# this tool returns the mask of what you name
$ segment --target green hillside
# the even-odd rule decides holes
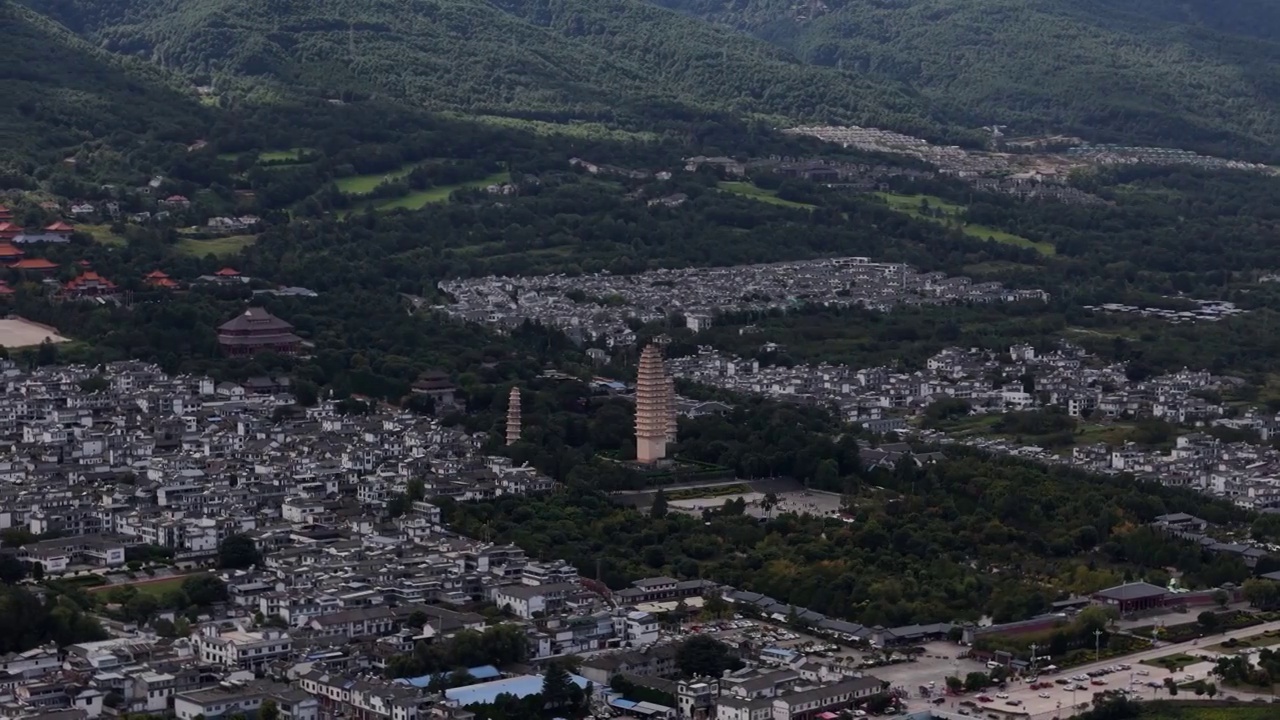
[[[896,83],[862,73],[806,65],[778,46],[690,19],[640,0],[323,0],[267,3],[241,0],[25,0],[106,50],[153,60],[163,66],[199,75],[266,78],[340,98],[393,97],[427,108],[550,119],[632,116],[679,117],[691,108],[796,119],[873,122],[918,129],[928,112],[923,101]]]
[[[190,143],[204,127],[204,112],[193,95],[182,92],[170,78],[152,64],[118,58],[88,45],[51,21],[5,0],[0,0],[0,27],[4,27],[6,57],[15,60],[6,63],[6,73],[0,73],[0,123],[1,172],[11,176],[13,168],[3,165],[23,157],[39,157],[50,163],[63,159],[59,153],[87,142],[102,141],[113,151],[148,140]]]
[[[1280,6],[1260,0],[1224,3],[1211,0],[850,0],[654,0],[659,4],[766,38],[811,63],[890,77],[908,84],[930,99],[935,110],[971,125],[1008,124],[1017,132],[1074,131],[1120,140],[1192,145],[1207,149],[1267,151],[1280,140],[1280,77],[1274,71],[1280,56]]]
[[[585,121],[642,130],[715,114],[762,116],[773,121],[853,122],[954,139],[988,124],[1008,124],[1011,133],[1066,132],[1101,140],[1182,146],[1225,155],[1273,158],[1280,143],[1280,74],[1280,9],[1259,0],[1219,3],[1202,0],[683,0],[296,0],[269,3],[235,0],[21,0],[84,40],[65,57],[55,57],[37,41],[21,51],[41,59],[21,67],[36,80],[82,53],[95,69],[112,53],[158,73],[169,70],[223,90],[248,83],[268,97],[300,93],[350,101],[395,100],[416,108],[557,122]],[[75,77],[59,88],[90,87],[108,94],[141,82],[111,66],[101,82]],[[68,34],[46,21],[40,32]]]

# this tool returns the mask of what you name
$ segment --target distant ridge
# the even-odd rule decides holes
[[[785,50],[745,34],[730,32],[640,0],[314,0],[303,2],[237,0],[25,0],[106,50],[143,58],[188,74],[267,79],[339,95],[395,97],[421,107],[550,119],[612,119],[619,116],[679,116],[696,109],[782,118],[893,125],[927,131],[938,128],[922,99],[896,81],[805,64]]]
[[[1280,6],[1268,0],[956,0],[652,0],[664,6],[764,38],[812,63],[894,78],[921,92],[935,112],[974,128],[995,123],[1012,125],[1021,132],[1044,130],[1085,134],[1101,140],[1193,147],[1223,155],[1273,153],[1280,136]]]

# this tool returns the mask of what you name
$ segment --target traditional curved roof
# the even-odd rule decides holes
[[[49,270],[56,269],[59,265],[43,258],[25,258],[12,265],[13,268],[21,270]]]

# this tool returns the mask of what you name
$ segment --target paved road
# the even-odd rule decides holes
[[[1015,708],[1005,705],[1006,699],[995,699],[995,692],[988,693],[994,700],[979,706],[1007,712],[1021,712],[1036,716],[1050,717],[1056,713],[1063,718],[1070,717],[1088,708],[1094,692],[1131,687],[1144,698],[1168,697],[1164,690],[1149,688],[1142,683],[1173,676],[1181,682],[1189,675],[1194,679],[1207,679],[1213,667],[1212,661],[1197,662],[1174,674],[1160,668],[1138,665],[1142,661],[1180,653],[1216,657],[1223,655],[1205,648],[1233,638],[1238,639],[1280,629],[1280,620],[1232,631],[1191,642],[1171,644],[1121,657],[1075,667],[1045,678],[1054,679],[1082,674],[1121,663],[1131,665],[1131,670],[1104,675],[1106,686],[1088,686],[1089,690],[1065,691],[1058,685],[1046,690],[1032,690],[1023,682],[1010,683],[1007,691],[1010,700],[1021,700],[1023,704]],[[1232,691],[1220,691],[1218,699],[1230,694],[1242,700],[1252,700],[1259,695]],[[917,710],[932,707],[927,699],[911,698],[910,709]],[[963,699],[976,701],[976,693],[957,699],[939,707],[950,710],[959,709],[958,702]],[[1178,699],[1200,699],[1193,694],[1178,694]],[[1039,698],[1041,692],[1049,694],[1050,698]],[[1138,675],[1144,671],[1149,675]]]

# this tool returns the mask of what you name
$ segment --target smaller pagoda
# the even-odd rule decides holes
[[[522,431],[521,406],[521,399],[520,392],[518,387],[513,387],[510,392],[509,396],[506,426],[506,445],[510,446],[519,441]]]

